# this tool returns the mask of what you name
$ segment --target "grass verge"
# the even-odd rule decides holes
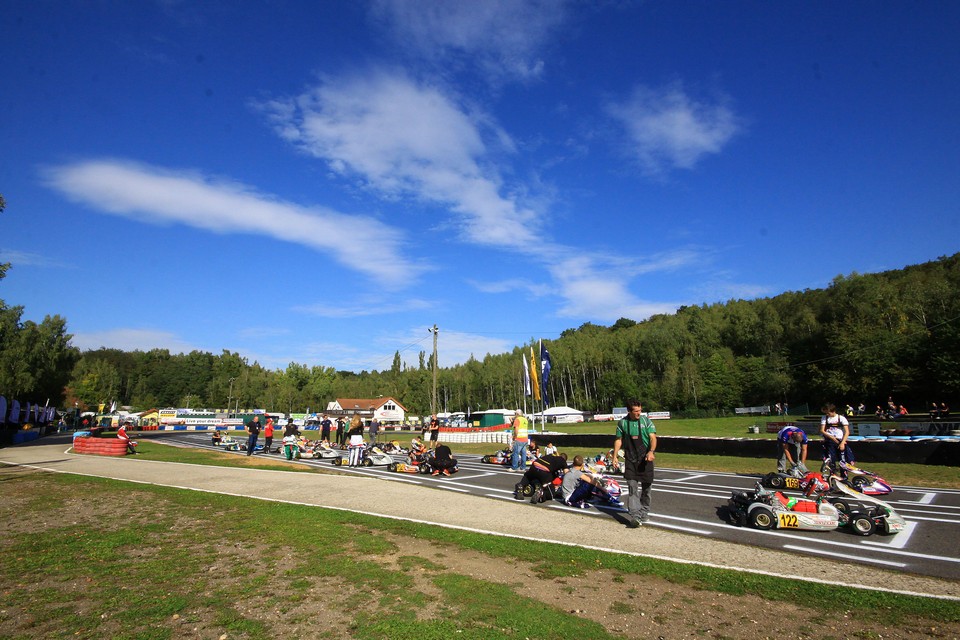
[[[115,481],[67,475],[3,473],[0,477],[6,500],[0,510],[6,534],[0,540],[0,583],[5,602],[0,618],[0,637],[149,638],[200,637],[257,638],[287,637],[428,638],[619,638],[609,624],[582,616],[559,603],[529,597],[533,590],[556,581],[573,584],[579,592],[600,578],[616,592],[633,578],[661,582],[689,599],[702,592],[760,599],[783,606],[810,602],[809,616],[815,616],[819,603],[830,602],[831,610],[875,623],[921,630],[960,622],[960,603],[912,596],[895,596],[838,585],[822,585],[530,541],[513,540],[365,515],[159,487],[135,486]],[[483,563],[517,575],[516,581],[498,583],[461,572],[457,559],[467,551],[482,555]],[[608,613],[631,619],[642,604],[611,607]],[[692,614],[682,610],[658,623],[667,630]],[[442,550],[428,558],[419,554],[425,543]],[[314,599],[332,602],[332,607],[307,608]],[[529,566],[529,578],[519,568]]]

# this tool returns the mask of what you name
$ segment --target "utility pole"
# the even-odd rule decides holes
[[[431,414],[436,415],[438,402],[437,387],[437,366],[438,368],[437,357],[438,328],[435,323],[428,331],[433,334],[433,356],[432,371],[433,375],[432,384],[431,407]]]

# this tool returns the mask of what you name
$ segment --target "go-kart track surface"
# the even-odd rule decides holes
[[[347,510],[477,531],[600,549],[767,574],[960,599],[960,491],[896,487],[889,502],[908,522],[907,530],[894,536],[859,537],[844,531],[816,532],[760,531],[736,527],[720,516],[732,490],[753,488],[757,477],[658,468],[650,523],[637,530],[627,529],[623,512],[570,509],[557,502],[536,506],[512,499],[512,488],[520,476],[499,466],[481,463],[479,455],[458,455],[461,471],[450,478],[392,473],[384,467],[351,468],[334,466],[329,459],[286,462],[279,454],[263,455],[280,464],[303,464],[329,469],[330,474],[309,474],[152,461],[143,456],[101,457],[71,453],[69,437],[55,436],[0,450],[0,463],[54,471]],[[152,435],[151,440],[179,446],[211,448],[209,434]]]

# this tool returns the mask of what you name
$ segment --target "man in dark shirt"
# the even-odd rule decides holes
[[[432,463],[434,470],[432,475],[438,475],[441,473],[446,476],[450,476],[458,470],[456,461],[449,446],[441,443],[434,451],[434,457]]]
[[[540,503],[543,493],[543,487],[551,484],[556,475],[567,468],[567,453],[561,453],[557,455],[547,455],[536,458],[524,474],[522,479],[515,487],[514,497],[519,500],[523,499],[523,494],[526,487],[532,485],[539,488],[534,492],[531,503]]]
[[[248,436],[247,450],[246,455],[250,457],[253,453],[257,443],[261,429],[260,420],[259,415],[255,415],[250,422],[246,425],[246,429]]]

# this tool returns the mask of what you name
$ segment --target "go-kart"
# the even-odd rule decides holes
[[[511,466],[512,449],[506,448],[490,455],[485,455],[481,458],[481,462],[506,466]],[[528,452],[526,464],[528,466],[532,464],[534,458]]]
[[[814,485],[814,491],[820,494],[814,499],[788,497],[779,491],[773,491],[764,487],[758,482],[754,491],[733,491],[727,505],[732,518],[738,526],[749,525],[757,529],[768,530],[773,528],[802,530],[825,531],[846,527],[858,535],[869,536],[878,529],[887,534],[895,533],[905,528],[905,521],[886,503],[858,492],[840,482],[838,477],[832,476],[829,485],[822,483]]]
[[[407,462],[394,462],[388,466],[388,470],[394,472],[417,474],[430,474],[434,470],[431,464],[434,454],[432,450],[422,449],[418,451],[409,453]]]
[[[394,440],[384,444],[382,448],[384,452],[388,454],[399,455],[406,455],[409,453],[409,449],[405,448],[400,445],[399,441]]]
[[[840,482],[861,493],[869,495],[886,495],[892,492],[892,487],[876,474],[871,472],[860,469],[852,464],[840,461],[838,473],[831,476],[828,472],[827,477],[838,477]],[[801,476],[790,473],[782,473],[776,472],[765,475],[761,480],[763,486],[776,489],[793,489],[806,490],[811,483],[817,481],[826,483],[825,474],[809,472]]]
[[[601,452],[594,457],[585,462],[584,468],[591,473],[596,474],[607,474],[622,473],[622,462],[624,458],[624,450],[619,451],[618,459],[614,460],[612,454],[612,449],[606,453]]]
[[[384,452],[378,447],[370,447],[364,444],[361,451],[360,465],[365,467],[390,465],[394,463],[393,457]],[[340,451],[338,457],[333,458],[332,463],[336,466],[342,466],[349,463],[349,455],[348,451]]]
[[[340,458],[342,454],[342,451],[318,442],[313,444],[313,446],[308,446],[306,453],[315,459],[327,459]]]

